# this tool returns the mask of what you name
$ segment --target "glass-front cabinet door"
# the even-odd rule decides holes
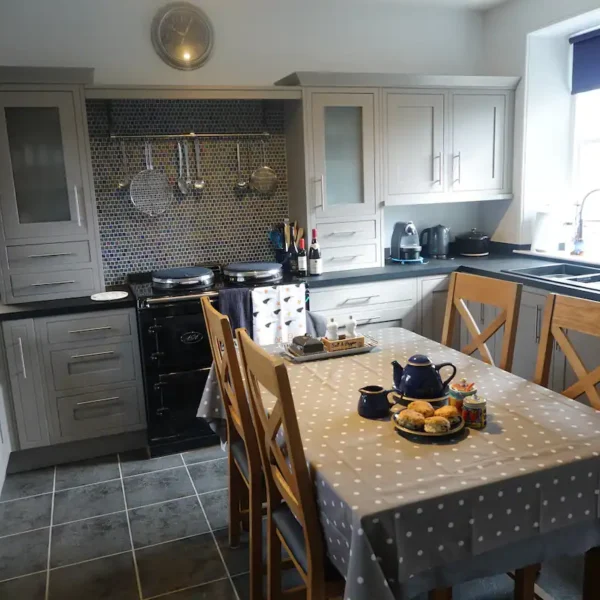
[[[330,93],[312,92],[311,97],[311,112],[313,147],[313,175],[311,184],[316,218],[343,217],[351,217],[376,214],[375,151],[375,93],[354,93],[340,92]]]
[[[68,91],[46,91],[42,92],[0,92],[0,202],[5,238],[13,239],[61,236],[85,234],[87,229],[84,211],[83,190],[74,94]]]

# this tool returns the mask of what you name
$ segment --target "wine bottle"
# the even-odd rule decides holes
[[[297,245],[295,241],[295,229],[292,224],[290,227],[290,243],[289,250],[290,260],[289,258],[290,265],[290,269],[291,273],[296,274],[298,270],[298,249]]]
[[[310,248],[308,257],[309,265],[309,271],[310,275],[321,275],[323,272],[323,264],[320,246],[317,240],[317,230],[313,228],[312,233],[312,240]]]
[[[305,248],[305,241],[303,237],[299,241],[299,248],[297,258],[297,263],[298,267],[297,272],[300,277],[307,277],[307,254]]]

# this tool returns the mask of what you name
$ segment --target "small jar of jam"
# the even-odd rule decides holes
[[[462,414],[465,425],[474,429],[485,429],[487,422],[487,403],[485,399],[475,395],[464,399],[463,403]]]

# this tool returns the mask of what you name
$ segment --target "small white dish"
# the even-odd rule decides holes
[[[103,292],[94,294],[91,296],[91,300],[96,301],[105,301],[118,300],[126,298],[129,294],[125,291],[114,291],[112,292]]]

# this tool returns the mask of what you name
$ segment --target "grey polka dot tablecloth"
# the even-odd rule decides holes
[[[288,366],[305,452],[315,474],[317,496],[329,557],[347,580],[345,600],[408,598],[428,589],[459,581],[470,578],[499,569],[523,566],[553,555],[584,550],[600,542],[599,522],[600,454],[600,412],[401,328],[391,328],[374,332],[380,347],[369,354]],[[474,382],[488,403],[488,425],[484,431],[469,430],[465,437],[436,443],[417,443],[399,436],[389,421],[372,421],[361,418],[356,411],[360,388],[365,385],[392,386],[392,359],[404,364],[415,353],[427,354],[434,362],[453,362],[459,376]],[[203,398],[204,409],[214,415],[218,399]]]

